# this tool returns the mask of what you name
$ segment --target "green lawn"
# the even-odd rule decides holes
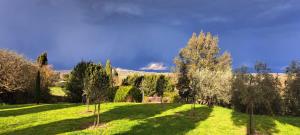
[[[28,135],[63,134],[131,134],[149,135],[147,134],[160,135],[188,134],[197,135],[201,134],[214,135],[244,135],[246,132],[247,115],[241,113],[235,112],[230,109],[220,107],[208,108],[207,106],[197,105],[196,111],[196,115],[192,117],[191,105],[173,104],[167,104],[163,105],[157,104],[114,103],[103,104],[101,112],[101,126],[97,129],[88,128],[91,124],[93,120],[92,113],[86,112],[86,106],[78,104],[73,104],[63,103],[65,104],[17,105],[4,105],[0,106],[0,134],[23,135]],[[272,134],[293,135],[300,134],[300,117],[280,117],[256,116],[256,127],[260,134]]]
[[[56,87],[58,86],[54,87],[50,87],[50,94],[56,96],[66,96],[66,94],[64,90],[64,88],[60,87]]]

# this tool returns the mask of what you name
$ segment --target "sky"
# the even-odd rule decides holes
[[[80,60],[90,60],[104,63],[106,59],[110,59],[114,67],[137,70],[161,70],[168,71],[174,66],[173,59],[186,44],[193,32],[198,33],[202,31],[209,32],[219,37],[219,46],[222,52],[227,51],[231,53],[233,60],[233,69],[242,65],[253,66],[256,61],[264,61],[269,65],[273,72],[283,72],[285,67],[293,60],[300,60],[300,0],[294,0],[51,0],[0,0],[0,48],[10,49],[22,54],[33,60],[40,54],[47,51],[49,63],[53,65],[56,70],[65,70],[72,69]]]

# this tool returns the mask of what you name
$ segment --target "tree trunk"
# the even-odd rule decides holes
[[[196,112],[195,111],[195,103],[196,105],[195,94],[193,97],[192,111],[192,114],[194,117]]]
[[[94,107],[94,119],[95,117],[94,122],[94,127],[96,127],[96,114],[97,104],[95,104]]]
[[[253,110],[254,106],[252,102],[250,106],[249,119],[249,124],[248,135],[254,135],[255,131],[254,126],[254,121]]]
[[[90,103],[88,96],[86,96],[86,100],[87,110],[88,113],[90,111],[89,106],[89,101]]]
[[[97,127],[99,125],[100,121],[100,106],[101,102],[99,100],[98,107],[97,120]]]
[[[142,103],[144,103],[144,90],[142,90]]]

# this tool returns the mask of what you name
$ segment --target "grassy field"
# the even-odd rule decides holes
[[[64,88],[60,87],[52,87],[48,88],[50,89],[50,94],[56,96],[63,96],[61,97],[66,96],[66,94],[64,90]]]
[[[173,104],[166,104],[162,105],[158,104],[146,104],[124,103],[111,103],[103,104],[101,111],[101,126],[96,129],[90,128],[93,121],[92,112],[86,112],[86,106],[78,104],[71,104],[65,103],[63,104],[49,104],[33,105],[29,104],[23,105],[4,105],[0,106],[0,134],[22,135],[47,134],[132,134],[136,134],[145,135],[149,134],[158,135],[187,134],[196,135],[200,134],[215,135],[244,135],[246,132],[247,115],[241,113],[235,112],[230,109],[220,107],[208,108],[207,106],[197,105],[196,111],[196,115],[192,117],[191,105]],[[255,116],[256,121],[255,122],[257,130],[262,134],[272,134],[293,135],[300,134],[300,117],[281,117]]]

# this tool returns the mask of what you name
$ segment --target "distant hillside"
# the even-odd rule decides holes
[[[120,81],[126,78],[127,76],[136,74],[139,75],[146,75],[155,74],[159,75],[162,74],[168,76],[173,76],[173,73],[169,72],[150,72],[144,71],[132,70],[120,68],[115,68],[118,73],[119,77],[119,79]],[[56,70],[56,72],[60,74],[60,78],[61,77],[65,74],[68,74],[72,71],[70,70]]]
[[[119,79],[120,81],[126,78],[127,76],[136,74],[139,75],[143,75],[158,74],[156,75],[162,74],[167,76],[174,77],[174,73],[170,72],[150,72],[144,71],[132,70],[120,68],[114,68],[117,70],[119,77]],[[282,87],[284,87],[285,81],[287,79],[287,75],[284,73],[270,73],[274,76],[275,76],[279,75],[279,79],[281,83]],[[57,70],[56,73],[57,71],[60,75],[61,76],[65,74],[68,74],[72,71],[70,70]],[[256,74],[254,73],[253,73],[254,75]]]
[[[131,70],[119,68],[116,68],[117,71],[119,75],[119,77],[121,80],[127,77],[127,76],[136,74],[139,75],[146,75],[155,74],[159,75],[162,74],[168,76],[172,76],[173,74],[174,73],[166,72],[151,72],[143,71]]]

